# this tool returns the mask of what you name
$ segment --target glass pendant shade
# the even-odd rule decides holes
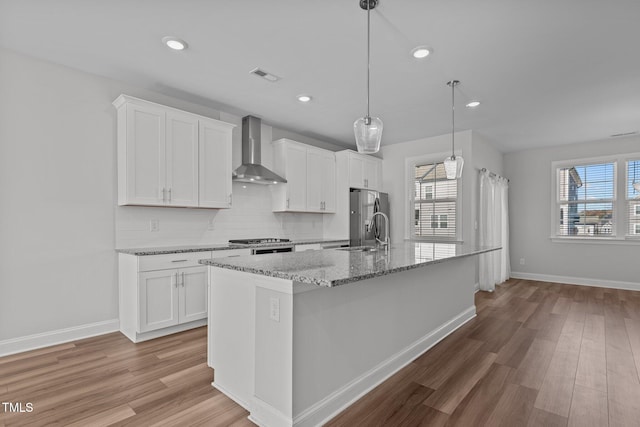
[[[381,119],[376,117],[363,117],[358,119],[354,123],[354,131],[357,147],[357,151],[360,153],[370,154],[378,152],[380,148],[383,127],[383,123]]]
[[[460,156],[452,156],[445,159],[444,162],[445,171],[447,179],[456,179],[461,178],[464,163],[464,159]]]

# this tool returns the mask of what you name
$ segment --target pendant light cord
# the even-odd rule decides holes
[[[455,88],[455,84],[453,81],[451,85],[452,89],[452,159],[455,159],[455,99],[454,94]]]
[[[370,120],[370,106],[369,108],[370,100],[370,41],[370,0],[367,0],[367,113],[366,117],[365,124],[369,125],[371,121]]]

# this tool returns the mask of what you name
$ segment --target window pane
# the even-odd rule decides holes
[[[447,180],[443,162],[416,166],[414,172],[414,209],[415,215],[413,219],[414,223],[414,237],[427,237],[455,239],[456,235],[455,222],[456,214],[457,180]]]
[[[558,207],[559,217],[559,235],[566,236],[612,236],[614,232],[614,214],[613,210],[615,191],[615,163],[602,163],[596,164],[558,168],[558,196],[561,203]]]
[[[608,236],[612,235],[613,229],[613,203],[568,203],[560,206],[563,217],[560,222],[561,223],[559,234],[566,236]]]
[[[638,230],[640,226],[640,199],[633,199],[628,202],[629,206],[629,234],[635,235],[640,234]]]
[[[582,201],[604,199],[613,200],[614,192],[614,163],[599,164],[561,168],[559,171],[559,196],[561,201]]]
[[[640,182],[640,160],[627,161],[627,175],[628,179],[627,184],[627,199],[634,199],[640,197],[640,192],[634,189],[633,184],[639,182]]]

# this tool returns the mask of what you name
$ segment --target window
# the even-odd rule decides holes
[[[637,187],[640,182],[640,160],[630,160],[626,162],[627,175],[626,190],[626,198],[628,206],[629,218],[629,234],[634,235],[640,235],[640,191],[635,188],[634,183]]]
[[[413,189],[412,205],[414,214],[412,224],[411,238],[443,240],[457,240],[456,220],[457,208],[458,180],[447,180],[443,162],[425,163],[421,162],[412,166],[413,173],[411,177]]]
[[[587,165],[562,167],[558,169],[558,201],[560,214],[558,236],[611,236],[613,231],[615,192],[615,163],[600,163]]]
[[[622,155],[614,157],[557,162],[553,162],[552,167],[554,174],[555,199],[552,206],[553,232],[552,237],[621,240],[628,238],[637,238],[640,233],[640,189],[637,183],[640,182],[640,154]]]

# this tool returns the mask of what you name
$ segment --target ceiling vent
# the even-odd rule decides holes
[[[267,72],[259,68],[255,68],[254,70],[250,71],[250,74],[260,77],[270,82],[275,82],[281,79],[277,76]]]
[[[609,135],[612,137],[618,137],[634,135],[640,133],[637,131],[630,131],[632,132],[621,133]]]

